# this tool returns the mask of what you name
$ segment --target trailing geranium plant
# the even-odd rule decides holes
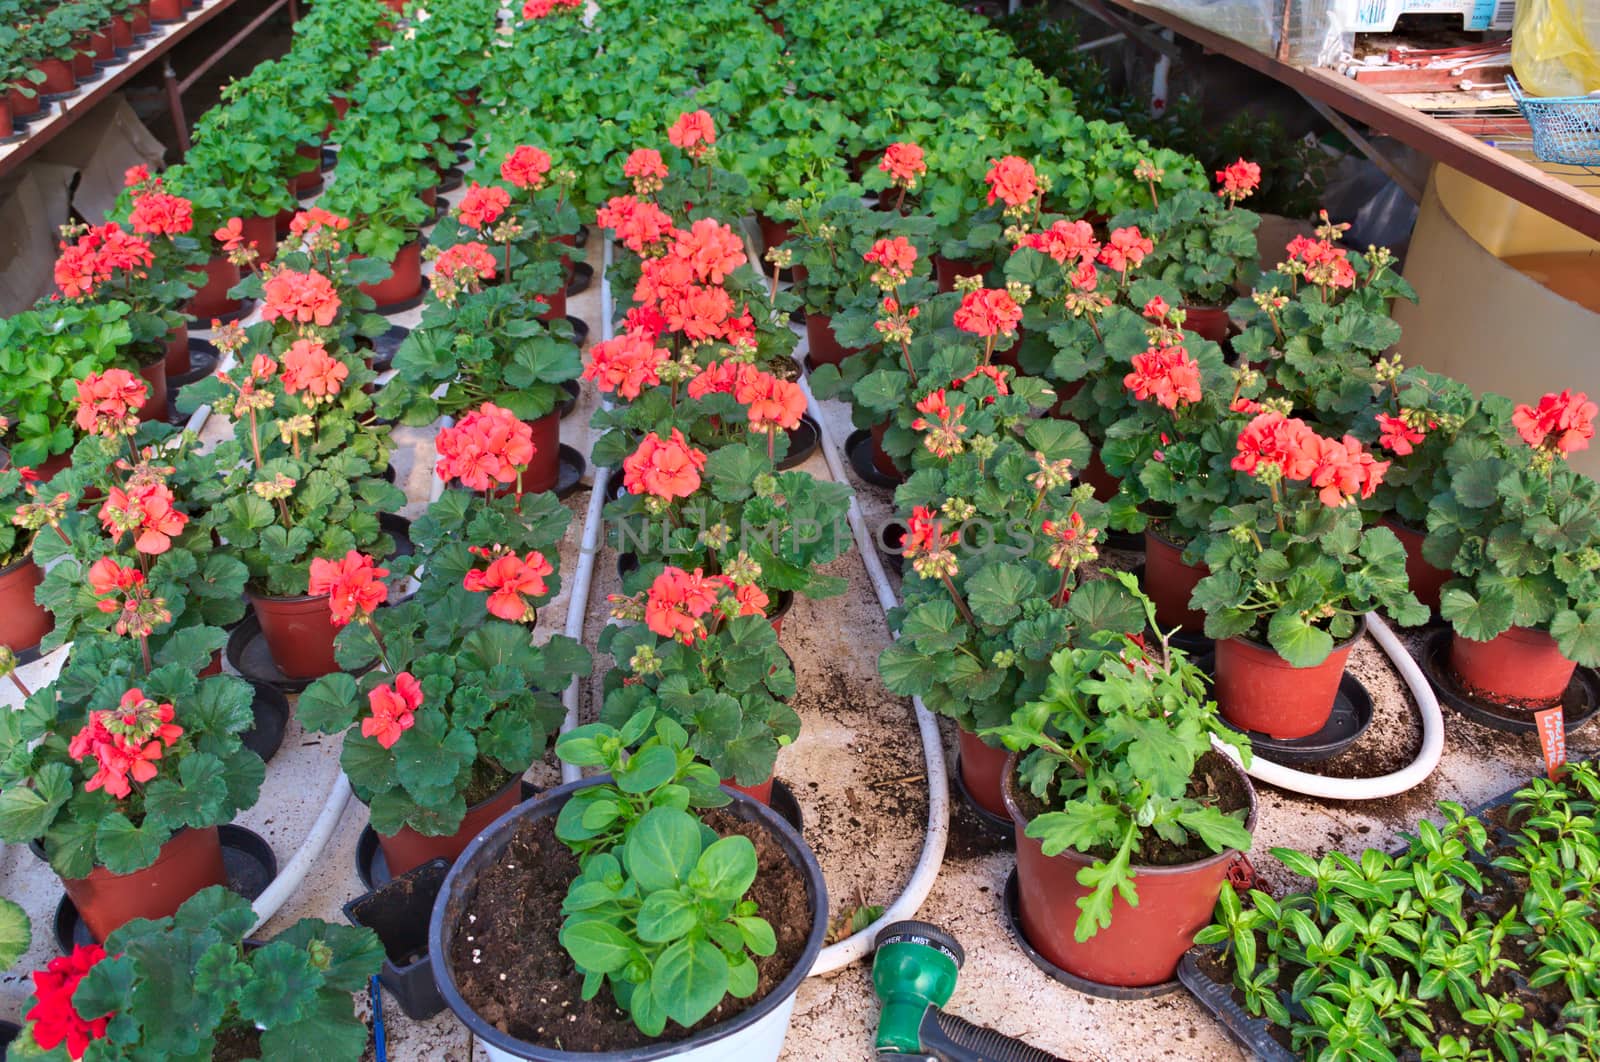
[[[1271,408],[1254,416],[1238,435],[1232,467],[1249,478],[1247,499],[1215,511],[1203,554],[1210,573],[1197,584],[1190,605],[1206,612],[1205,634],[1216,639],[1246,637],[1268,645],[1293,667],[1306,668],[1323,663],[1338,642],[1356,635],[1364,613],[1381,609],[1402,625],[1425,623],[1428,613],[1408,588],[1403,547],[1387,527],[1364,528],[1357,500],[1372,496],[1389,464],[1375,459],[1350,435],[1337,440],[1321,436],[1300,420]]]
[[[209,1058],[224,1043],[242,1042],[265,1057],[316,1057],[354,1062],[365,1048],[368,1032],[352,1006],[351,993],[361,992],[383,964],[383,945],[370,929],[303,919],[261,945],[243,939],[256,920],[248,900],[220,886],[212,886],[189,898],[171,918],[135,920],[112,934],[103,945],[80,945],[32,974],[33,991],[23,1033],[10,1047],[14,1057],[34,1059],[90,1058],[107,1062],[129,1062],[141,1058]]]
[[[771,778],[779,750],[798,736],[799,718],[787,702],[795,690],[795,672],[766,617],[768,597],[753,581],[738,581],[738,573],[716,576],[669,566],[653,579],[647,591],[632,598],[613,597],[613,615],[635,623],[607,627],[601,636],[600,651],[611,655],[619,665],[606,676],[600,721],[620,727],[642,709],[681,724],[689,734],[689,746],[723,778],[745,786],[757,786]]]
[[[1244,810],[1220,808],[1214,788],[1193,785],[1216,739],[1237,749],[1249,765],[1249,741],[1222,723],[1202,672],[1156,625],[1154,607],[1127,572],[1115,576],[1142,608],[1158,644],[1149,644],[1143,635],[1101,636],[1051,655],[1046,687],[1016,709],[1008,723],[981,732],[1020,753],[1015,776],[1018,794],[1032,797],[1026,836],[1039,840],[1047,857],[1071,848],[1096,860],[1078,872],[1076,882],[1091,891],[1079,898],[1074,937],[1082,943],[1110,926],[1117,898],[1135,907],[1139,901],[1134,865],[1161,865],[1161,854],[1196,839],[1212,852],[1249,848],[1251,838]]]
[[[1424,557],[1455,574],[1441,595],[1441,613],[1461,637],[1484,643],[1516,626],[1549,632],[1565,658],[1584,666],[1600,666],[1600,485],[1566,465],[1565,456],[1591,444],[1597,405],[1581,392],[1564,391],[1544,395],[1536,406],[1517,405],[1510,418],[1522,444],[1498,445],[1481,437],[1458,439],[1444,453],[1445,486],[1429,505]]]

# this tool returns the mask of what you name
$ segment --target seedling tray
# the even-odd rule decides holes
[[[434,859],[343,905],[343,912],[350,923],[375,931],[384,947],[385,959],[377,980],[387,988],[405,1014],[415,1020],[427,1020],[442,1011],[446,1004],[437,987],[427,951],[427,934],[432,908],[451,864],[445,859]]]

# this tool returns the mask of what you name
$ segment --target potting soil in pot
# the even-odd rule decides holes
[[[765,997],[789,974],[804,951],[812,922],[804,878],[763,825],[713,810],[703,818],[720,836],[745,835],[756,847],[759,871],[747,898],[758,905],[757,914],[770,923],[777,937],[777,950],[768,957],[753,956],[760,977],[755,995],[743,1001],[730,996],[690,1030],[670,1022],[660,1038],[648,1039],[614,1003],[608,987],[586,1002],[582,997],[582,979],[560,942],[561,902],[578,870],[577,857],[554,836],[554,816],[522,823],[497,864],[480,875],[462,908],[449,961],[460,995],[480,1016],[513,1037],[571,1052],[613,1051],[679,1039],[732,1018]]]

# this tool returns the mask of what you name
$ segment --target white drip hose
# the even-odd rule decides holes
[[[1253,778],[1292,792],[1321,798],[1348,801],[1378,799],[1404,792],[1418,785],[1432,773],[1441,759],[1444,746],[1444,725],[1438,702],[1428,681],[1404,645],[1375,612],[1367,615],[1368,628],[1374,639],[1398,671],[1416,700],[1423,730],[1422,747],[1416,759],[1404,768],[1386,775],[1353,779],[1329,777],[1303,772],[1254,756],[1247,773]],[[1215,747],[1237,763],[1241,760],[1233,748],[1218,742]]]

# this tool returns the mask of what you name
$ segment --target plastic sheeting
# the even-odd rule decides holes
[[[1169,11],[1189,21],[1237,41],[1265,54],[1277,56],[1285,27],[1285,0],[1143,0],[1151,6]],[[1289,9],[1287,61],[1301,65],[1330,65],[1340,56],[1349,52],[1353,40],[1351,27],[1355,16],[1353,0],[1294,0]]]
[[[53,265],[57,252],[57,228],[68,220],[71,185],[78,171],[70,167],[37,162],[29,165],[14,181],[8,182],[9,192],[0,191],[0,314],[9,315],[25,309],[53,289]]]
[[[1600,0],[1518,0],[1512,39],[1512,60],[1517,79],[1530,94],[1547,97],[1573,97],[1600,91]]]
[[[124,173],[131,166],[144,163],[155,169],[164,157],[165,147],[143,125],[122,95],[114,95],[77,120],[39,152],[37,158],[48,163],[72,167],[82,175],[72,195],[72,208],[85,219],[98,224],[111,209],[124,186]]]

